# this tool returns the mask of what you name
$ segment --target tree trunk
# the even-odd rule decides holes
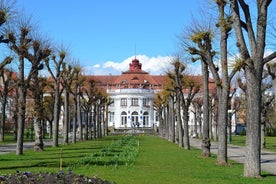
[[[228,90],[224,89],[221,89],[218,95],[219,95],[218,110],[218,148],[217,163],[220,165],[227,165],[227,131],[228,113],[228,94],[229,96]]]
[[[49,122],[49,138],[50,140],[53,136],[52,137],[53,129],[53,121],[49,121],[48,124]]]
[[[93,137],[92,131],[93,133],[92,128],[92,114],[93,116],[92,109],[92,105],[89,109],[88,116],[88,137],[91,141],[92,139],[92,135]]]
[[[23,86],[20,86],[18,90],[19,94],[19,106],[18,119],[17,136],[17,140],[16,155],[22,155],[23,153],[23,149],[24,135],[25,117],[25,112],[26,102],[25,98],[26,96],[24,91]]]
[[[198,109],[197,117],[199,133],[198,132],[198,137],[201,138],[203,137],[203,133],[202,122],[202,110],[200,109]]]
[[[266,122],[265,121],[261,123],[261,149],[264,149],[266,146],[266,135],[265,137],[266,133]]]
[[[174,104],[174,96],[170,96],[169,101],[169,112],[168,116],[169,116],[168,126],[169,138],[168,140],[171,142],[175,142],[175,119]]]
[[[105,116],[104,120],[105,118],[104,123],[104,136],[107,136],[108,134],[108,113],[109,109],[108,108],[108,104],[106,104],[105,107]]]
[[[26,99],[26,87],[24,81],[24,58],[22,57],[19,58],[20,62],[19,69],[19,74],[18,79],[19,77],[18,94],[18,107],[19,105],[18,112],[18,119],[17,136],[17,142],[16,151],[16,155],[22,155],[23,153],[24,132],[25,120]]]
[[[95,103],[93,106],[93,138],[96,139],[97,135],[97,106]]]
[[[13,118],[14,120],[14,136],[13,140],[16,141],[17,141],[17,137],[18,127],[18,118],[17,113],[16,111]]]
[[[186,150],[190,150],[190,146],[189,133],[189,124],[188,126],[189,118],[189,106],[185,106],[187,107],[182,108],[183,112],[183,116],[184,122],[183,121],[184,126],[183,128],[184,132],[183,130],[184,134],[183,137],[184,147]]]
[[[1,98],[3,98],[1,105],[2,103],[2,109],[1,113],[2,111],[1,117],[2,115],[0,126],[0,142],[4,142],[4,135],[5,137],[4,132],[5,127],[6,115],[6,108],[7,96],[5,95]]]
[[[88,135],[89,129],[88,131],[89,119],[89,109],[90,108],[86,109],[87,110],[83,112],[85,112],[84,118],[85,118],[84,122],[85,120],[84,134],[84,140],[88,140]]]
[[[80,87],[78,86],[77,101],[77,117],[79,132],[79,140],[81,140],[82,142],[83,138],[83,131],[82,124],[81,109],[80,94]]]
[[[68,144],[69,142],[68,138],[69,128],[69,123],[70,125],[69,118],[70,120],[69,116],[70,112],[69,101],[69,93],[67,89],[66,88],[65,86],[64,93],[65,94],[64,101],[64,121],[63,128],[64,144]]]
[[[60,84],[61,83],[57,82],[55,87],[55,91],[54,106],[54,113],[53,128],[53,132],[52,134],[53,138],[52,147],[58,147],[58,143],[59,129],[59,116],[60,112],[59,114],[60,106],[60,94],[59,96],[60,90]]]
[[[244,168],[244,177],[260,177],[261,171],[260,163],[261,121],[261,84],[263,69],[263,65],[276,57],[276,53],[274,52],[264,58],[264,55],[266,43],[267,23],[268,7],[272,1],[262,0],[256,1],[254,9],[256,9],[256,20],[251,21],[250,6],[243,0],[238,1],[230,0],[230,4],[233,22],[233,26],[235,30],[237,43],[239,51],[242,61],[244,61],[244,66],[246,81],[247,108],[246,121],[247,125],[246,136],[246,150]],[[245,28],[241,23],[244,18],[246,21],[246,32],[242,30]],[[256,28],[253,28],[252,22],[256,22]],[[242,13],[243,17],[240,16]]]
[[[193,136],[194,137],[198,138],[198,128],[197,123],[198,125],[197,117],[197,113],[195,108],[195,112],[193,113],[194,117],[194,123]]]
[[[181,112],[181,107],[179,95],[182,95],[178,93],[177,92],[176,104],[176,108],[175,106],[177,119],[177,124],[178,140],[178,145],[179,147],[183,147],[184,146],[183,139],[183,132],[182,119],[181,114],[180,110]]]
[[[101,138],[101,113],[102,115],[100,106],[98,103],[97,108],[97,138]]]
[[[74,103],[73,118],[73,123],[72,138],[72,143],[76,144],[74,143],[76,143],[76,139],[77,127],[76,129],[77,121],[77,102],[75,98],[74,99]]]
[[[203,99],[203,121],[202,142],[201,146],[202,150],[202,154],[200,154],[204,157],[209,157],[211,156],[210,149],[211,145],[209,133],[209,85],[208,87],[209,81],[208,83],[209,77],[208,66],[205,62],[201,61],[202,70],[203,78],[203,94],[204,92]]]
[[[35,140],[34,151],[43,151],[44,147],[44,145],[42,137],[42,127],[41,120],[39,120],[35,118],[34,121],[35,136]]]
[[[260,153],[261,131],[261,116],[260,118],[261,112],[261,81],[257,79],[259,78],[257,77],[261,75],[253,74],[252,72],[246,71],[246,76],[247,82],[246,80],[247,90],[247,96],[251,98],[247,98],[247,119],[246,124],[247,122],[246,141],[246,151],[245,155],[244,174],[247,177],[253,177],[251,176],[259,177],[261,174],[260,157],[261,153]]]
[[[217,104],[214,108],[212,115],[213,119],[212,117],[212,123],[213,131],[212,129],[213,133],[213,137],[212,137],[214,141],[217,141],[218,139],[218,107]]]
[[[165,110],[166,112],[165,111],[166,117],[165,118],[164,133],[164,138],[167,140],[169,140],[169,126],[170,118],[169,111],[170,113],[169,108],[170,108],[169,105],[168,105]]]

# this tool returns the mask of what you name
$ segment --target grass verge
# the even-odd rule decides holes
[[[231,163],[230,166],[216,166],[216,159],[214,155],[210,158],[204,159],[200,157],[201,151],[196,149],[192,149],[188,151],[178,147],[177,145],[155,136],[145,136],[139,136],[139,147],[138,154],[130,165],[123,164],[116,167],[112,164],[98,165],[93,162],[89,163],[82,163],[81,160],[87,158],[96,153],[101,153],[109,149],[112,144],[123,139],[123,136],[109,136],[102,139],[61,146],[58,148],[47,147],[44,152],[34,152],[30,150],[26,151],[23,156],[16,156],[13,152],[12,154],[0,155],[0,174],[15,173],[17,169],[22,172],[26,171],[33,172],[52,172],[57,173],[60,169],[60,163],[62,162],[62,170],[66,173],[69,166],[79,163],[77,167],[73,168],[72,172],[76,174],[81,174],[90,177],[97,176],[101,178],[121,184],[127,184],[131,183],[138,184],[157,184],[190,183],[194,183],[198,184],[203,183],[229,184],[236,183],[276,183],[276,177],[268,175],[261,179],[244,178],[242,175],[243,171],[243,164]],[[117,152],[122,152],[123,148],[118,151],[119,148],[111,146],[113,151],[107,153],[110,156]],[[62,160],[60,158],[62,154]]]
[[[264,139],[266,139],[266,145],[265,150],[269,151],[276,152],[276,137],[268,136]],[[246,140],[246,136],[232,136],[232,139],[231,144],[237,145],[240,146],[245,146]]]

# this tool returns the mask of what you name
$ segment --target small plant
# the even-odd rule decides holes
[[[131,166],[134,162],[136,157],[137,157],[139,150],[139,137],[135,136],[123,136],[122,138],[101,149],[100,151],[92,154],[81,159],[75,164],[68,168],[71,169],[81,165],[101,165],[108,166],[112,165],[116,168],[120,165]]]

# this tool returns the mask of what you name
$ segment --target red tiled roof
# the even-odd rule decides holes
[[[130,65],[129,70],[124,72],[123,71],[121,75],[105,75],[91,76],[87,76],[88,81],[89,80],[94,80],[97,87],[101,88],[102,90],[107,89],[107,86],[109,89],[122,88],[141,88],[162,89],[164,85],[168,82],[168,78],[167,76],[159,75],[151,75],[148,73],[142,70],[142,66],[137,59],[134,59]],[[190,76],[192,80],[193,80],[201,86],[202,86],[202,76]],[[210,90],[214,91],[215,89],[215,85],[214,81],[210,79],[209,82]],[[201,88],[199,92],[202,92],[202,88]]]

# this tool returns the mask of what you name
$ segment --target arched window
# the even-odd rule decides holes
[[[147,111],[143,113],[143,125],[144,127],[148,127],[149,125],[149,113]]]
[[[124,110],[121,114],[121,125],[126,125],[127,123],[127,114]]]
[[[131,118],[131,126],[138,127],[139,127],[139,116],[138,112],[134,111],[133,113],[132,111]]]

